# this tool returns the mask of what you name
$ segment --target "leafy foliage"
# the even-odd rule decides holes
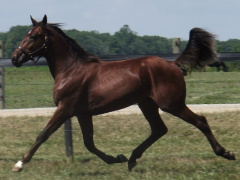
[[[103,55],[125,55],[140,54],[144,55],[151,54],[151,55],[158,54],[167,54],[172,53],[172,39],[167,38],[159,36],[149,36],[147,35],[143,36],[139,36],[136,32],[132,31],[128,25],[124,25],[120,30],[116,32],[112,35],[109,33],[100,33],[97,31],[79,31],[75,29],[63,31],[69,36],[75,40],[88,52],[98,56]],[[4,57],[9,58],[14,50],[20,43],[24,36],[31,28],[31,26],[13,26],[8,32],[4,32],[0,33],[0,40],[3,40],[5,45]],[[217,41],[217,52],[240,52],[240,39],[231,39],[227,41]],[[180,49],[183,50],[188,42],[183,40],[182,40],[180,45]]]
[[[238,39],[230,39],[226,41],[218,41],[217,44],[217,48],[218,52],[240,52],[240,40]]]
[[[10,57],[12,53],[18,46],[22,40],[25,35],[31,28],[30,26],[13,26],[8,33],[3,33],[2,35],[4,42],[4,57]],[[0,36],[1,38],[1,34]]]

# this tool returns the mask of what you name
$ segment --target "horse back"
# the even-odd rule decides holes
[[[101,109],[101,106],[108,110],[108,107],[113,110],[120,109],[139,102],[143,100],[148,97],[153,98],[157,103],[161,100],[163,104],[168,101],[167,96],[171,98],[177,94],[178,86],[182,86],[184,91],[180,93],[185,95],[185,84],[181,70],[178,68],[174,62],[170,62],[158,57],[143,57],[145,58],[140,58],[121,61],[115,62],[103,62],[98,68],[94,77],[89,85],[89,100],[88,98],[89,109]]]

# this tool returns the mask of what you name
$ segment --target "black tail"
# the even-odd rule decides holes
[[[197,69],[201,69],[205,67],[208,64],[217,60],[217,54],[215,50],[215,39],[214,35],[202,29],[198,28],[193,28],[190,32],[189,42],[184,50],[181,55],[174,61],[184,69],[191,72],[193,68]]]

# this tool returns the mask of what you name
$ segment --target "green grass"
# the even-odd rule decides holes
[[[22,108],[45,107],[54,107],[53,98],[53,85],[54,81],[50,74],[47,66],[38,66],[36,67],[8,68],[5,68],[5,86],[6,108],[10,109],[15,108]],[[218,104],[239,103],[240,95],[240,81],[239,83],[240,72],[192,72],[191,74],[185,77],[187,89],[187,96],[186,100],[187,104]]]
[[[187,92],[187,96],[186,100],[187,104],[223,104],[240,103],[240,80],[239,82],[240,73],[238,72],[193,72],[193,73],[185,77],[186,83]]]
[[[37,67],[33,67],[11,68],[5,68],[5,91],[6,109],[23,108],[46,107],[54,107],[53,98],[53,85],[54,81],[50,74],[49,70],[47,66],[38,66]]]
[[[207,179],[222,180],[235,180],[240,179],[240,165],[239,160],[231,161],[215,156],[205,137],[195,128],[179,119],[167,114],[163,114],[162,117],[169,129],[169,133],[151,146],[138,161],[138,165],[130,172],[128,172],[127,163],[119,164],[107,165],[94,155],[87,151],[83,144],[81,132],[76,119],[73,120],[74,164],[66,164],[63,130],[62,127],[45,142],[38,150],[30,163],[25,165],[22,173],[16,173],[10,172],[12,167],[28,149],[47,122],[50,117],[38,117],[34,118],[26,117],[18,117],[0,118],[1,131],[0,132],[1,141],[0,152],[0,179],[5,180],[22,180],[49,179],[53,180],[62,179],[68,180],[77,179],[101,179],[99,180],[117,179],[121,180],[142,179],[187,180],[203,180]],[[150,131],[148,124],[142,115],[123,115],[121,116],[98,116],[94,118],[95,137],[94,137],[96,146],[100,149],[109,154],[115,156],[121,153],[129,157],[133,149],[137,146],[149,135]],[[239,129],[240,125],[240,115],[237,111],[233,113],[225,113],[205,114],[212,129],[219,142],[227,149],[235,152],[236,158],[240,159],[239,141],[240,133]]]

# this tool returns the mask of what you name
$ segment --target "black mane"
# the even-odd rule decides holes
[[[60,29],[61,25],[61,24],[57,23],[59,24],[47,24],[47,28],[48,27],[56,32],[64,38],[69,45],[76,59],[81,61],[88,62],[99,62],[99,58],[95,56],[90,54],[77,44],[77,42],[73,39],[68,36]]]

